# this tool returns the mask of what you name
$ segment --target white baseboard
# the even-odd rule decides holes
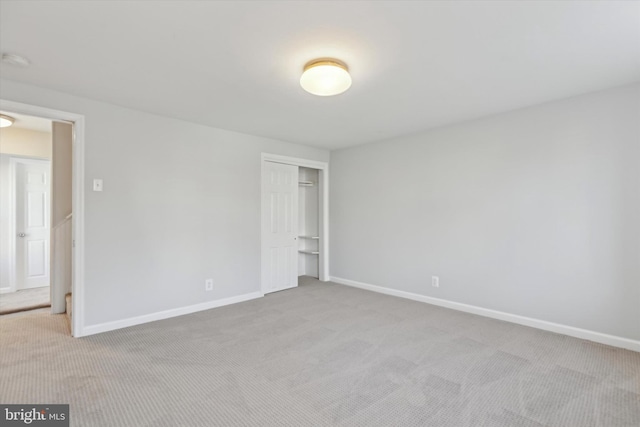
[[[233,304],[259,298],[264,296],[260,291],[227,298],[188,306],[149,314],[95,325],[85,326],[80,333],[75,335],[77,337],[86,336],[128,327],[151,322],[179,316],[210,309]]]
[[[371,291],[439,306],[496,319],[557,333],[629,350],[640,352],[640,341],[630,339],[578,328],[537,319],[522,316],[451,301],[384,287],[332,276],[331,281],[336,283]]]

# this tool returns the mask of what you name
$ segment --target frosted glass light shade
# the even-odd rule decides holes
[[[0,128],[8,127],[12,125],[14,121],[14,120],[12,117],[0,114]]]
[[[300,83],[303,89],[312,94],[320,96],[330,96],[339,94],[345,92],[351,85],[352,81],[346,65],[336,60],[315,60],[307,64],[300,79]]]

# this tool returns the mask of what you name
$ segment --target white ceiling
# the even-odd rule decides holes
[[[640,81],[640,3],[636,1],[412,1],[318,2],[272,1],[250,2],[172,1],[158,2],[68,1],[0,1],[0,51],[22,54],[33,62],[27,70],[3,64],[0,69],[1,77],[217,127],[330,149],[370,142],[566,97]],[[335,57],[349,64],[354,86],[341,96],[318,98],[303,91],[298,82],[304,63],[318,57]]]
[[[7,115],[15,119],[12,127],[31,130],[42,132],[51,133],[52,131],[52,121],[48,119],[37,117],[18,114],[8,111],[0,111],[0,115],[1,114]]]

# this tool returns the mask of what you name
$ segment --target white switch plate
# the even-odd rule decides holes
[[[432,276],[432,287],[439,287],[439,277],[437,276]]]
[[[99,192],[103,191],[103,180],[101,179],[94,179],[93,182],[93,191]]]
[[[207,279],[205,282],[205,290],[208,291],[212,291],[213,289],[213,279]]]

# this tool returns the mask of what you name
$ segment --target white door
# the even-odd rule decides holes
[[[262,187],[262,284],[263,293],[273,292],[297,286],[298,214],[298,166],[270,162],[266,161],[263,166]]]
[[[49,286],[50,216],[50,162],[42,160],[21,160],[16,163],[16,248],[16,286],[18,290],[38,287]]]

